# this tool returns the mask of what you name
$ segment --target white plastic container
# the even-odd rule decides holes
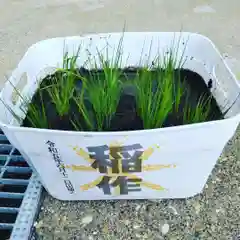
[[[201,35],[192,33],[164,33],[143,32],[133,33],[124,33],[123,44],[123,62],[128,66],[138,66],[140,56],[148,57],[151,48],[150,60],[154,58],[158,51],[167,51],[172,46],[173,40],[181,39],[179,47],[179,56],[184,52],[185,63],[184,67],[199,73],[207,83],[211,78],[213,82],[212,92],[223,112],[232,105],[226,119],[204,123],[150,130],[115,132],[77,132],[37,129],[20,127],[6,108],[4,104],[0,104],[0,126],[10,141],[23,155],[38,173],[45,188],[53,197],[63,200],[125,199],[176,198],[185,198],[200,193],[225,145],[233,135],[240,120],[240,101],[238,97],[240,90],[239,84],[213,44],[209,39]],[[114,49],[123,33],[108,33],[81,37],[55,38],[39,42],[30,47],[9,79],[20,91],[22,95],[31,97],[37,89],[38,82],[61,63],[64,52],[63,48],[67,49],[70,55],[75,53],[80,44],[82,50],[78,62],[80,67],[89,55],[96,55],[96,49],[102,50],[108,45],[110,57]],[[19,107],[22,103],[9,81],[2,90],[1,97],[3,101],[20,114]]]

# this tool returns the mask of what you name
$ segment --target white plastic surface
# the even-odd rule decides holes
[[[184,51],[185,67],[199,73],[207,83],[211,78],[213,82],[212,93],[223,111],[232,106],[226,119],[212,122],[160,129],[123,132],[77,132],[35,129],[19,127],[17,123],[1,102],[0,109],[0,126],[11,142],[37,171],[44,186],[51,195],[61,200],[114,199],[164,198],[184,198],[200,193],[219,156],[228,140],[233,136],[240,119],[240,98],[239,100],[240,87],[236,79],[221,57],[218,51],[210,40],[200,34],[186,33],[164,33],[140,32],[138,33],[124,33],[123,42],[123,66],[138,66],[141,55],[146,59],[150,56],[150,62],[159,52],[163,53],[169,50],[175,40],[181,39],[179,46],[179,58]],[[108,46],[109,56],[114,53],[123,33],[109,33],[82,37],[55,38],[39,42],[30,47],[9,80],[12,84],[16,85],[23,74],[27,73],[27,83],[20,93],[31,98],[38,86],[39,81],[50,72],[60,65],[64,53],[63,49],[67,49],[70,54],[74,54],[81,44],[81,50],[77,65],[82,66],[88,57],[96,55],[97,49],[103,52]],[[7,82],[0,97],[17,112],[22,100],[12,103],[13,86]]]

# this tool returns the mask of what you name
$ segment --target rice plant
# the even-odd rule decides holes
[[[23,120],[23,118],[18,115],[5,101],[4,102],[2,98],[0,98],[0,100],[8,111],[9,111],[14,118],[18,123],[20,126],[22,124]]]
[[[31,127],[38,128],[42,128],[46,129],[50,127],[49,126],[47,115],[45,109],[44,103],[42,97],[42,93],[43,92],[39,91],[40,101],[40,106],[37,105],[31,102],[31,100],[26,97],[23,97],[22,95],[14,85],[10,82],[15,92],[20,98],[22,102],[19,108],[22,114],[19,115],[24,116],[25,116],[25,118],[31,125]],[[17,114],[12,108],[1,99],[0,98],[1,101],[19,124],[20,125],[22,124],[24,119]]]
[[[142,118],[145,129],[157,128],[162,127],[167,118],[169,114],[173,112],[177,113],[179,110],[179,106],[181,102],[182,97],[184,93],[184,83],[181,82],[181,76],[180,71],[184,64],[183,58],[184,54],[184,50],[179,58],[179,51],[180,37],[175,48],[173,43],[170,49],[161,57],[159,53],[158,56],[153,62],[151,67],[148,67],[149,63],[149,58],[146,65],[146,66],[140,69],[135,80],[135,83],[137,87],[137,107],[138,115]]]
[[[66,52],[63,59],[63,65],[62,69],[58,69],[58,70],[52,77],[52,85],[46,88],[52,101],[53,102],[60,117],[62,117],[68,113],[70,109],[71,100],[72,100],[75,88],[75,84],[77,77],[81,77],[77,74],[77,70],[76,63],[78,57],[78,53],[72,57],[68,57],[68,53]]]
[[[39,110],[39,107],[32,103],[29,103],[28,107],[28,111],[24,110],[26,109],[20,108],[20,109],[24,114],[25,115],[27,120],[31,125],[31,127],[38,128],[43,128],[45,129],[50,128],[47,117],[46,113],[43,102]],[[1,99],[1,101],[14,118],[19,124],[20,125],[22,124],[24,119],[17,114],[14,110]]]
[[[140,69],[135,80],[137,88],[137,94],[136,98],[137,110],[138,114],[143,120],[144,129],[149,129],[161,127],[166,119],[168,115],[171,111],[173,107],[173,98],[172,94],[173,90],[172,77],[170,74],[166,74],[162,69],[155,70],[155,74],[150,70],[146,67]]]
[[[94,70],[90,71],[89,79],[86,80],[86,85],[85,85],[89,99],[92,104],[96,119],[96,127],[98,131],[102,131],[104,128],[108,129],[110,128],[111,120],[115,113],[119,102],[122,88],[120,78],[122,71],[120,68],[120,66],[122,59],[122,38],[121,38],[117,47],[116,53],[112,57],[110,61],[109,59],[108,46],[106,52],[106,59],[101,52],[97,50],[97,62],[95,58],[94,66]],[[98,60],[100,62],[100,66],[103,71],[103,74],[99,74],[97,64]]]
[[[183,112],[183,124],[187,124],[198,123],[206,121],[209,119],[211,111],[211,105],[212,97],[206,97],[204,93],[199,99],[196,106],[195,107],[191,106],[187,101],[186,103]]]
[[[182,97],[184,94],[185,90],[185,86],[184,82],[181,82],[180,75],[180,70],[176,70],[174,79],[173,84],[173,92],[174,106],[174,110],[176,114],[179,112],[179,108],[181,101]]]
[[[172,55],[164,56],[162,64],[158,56],[156,63],[157,67],[153,68],[149,68],[147,65],[139,70],[136,77],[135,82],[137,89],[137,94],[136,98],[137,102],[137,108],[138,114],[143,120],[144,129],[158,128],[162,126],[166,119],[168,115],[172,110],[174,101],[173,92],[174,87],[173,83],[174,73],[174,64],[173,60]]]
[[[179,47],[181,38],[179,38],[177,42],[176,47],[174,47],[175,38],[174,37],[172,45],[166,54],[163,58],[163,67],[165,70],[167,75],[171,75],[172,76],[173,86],[173,92],[174,106],[174,110],[177,114],[178,113],[181,100],[185,90],[185,86],[184,81],[181,81],[181,69],[182,69],[185,62],[183,58],[186,46],[186,43],[185,46],[180,57],[179,54]]]
[[[41,100],[40,106],[35,104],[31,102],[29,103],[27,108],[28,110],[26,114],[26,118],[31,125],[32,127],[37,128],[41,128],[46,129],[50,127],[49,124],[45,108],[44,103],[42,98],[42,94],[40,90],[39,95],[40,93],[40,102]],[[23,112],[23,109],[22,110]]]
[[[78,108],[78,110],[84,121],[84,125],[83,127],[76,115],[74,113],[74,117],[75,118],[71,119],[71,122],[76,131],[82,131],[86,125],[87,130],[93,131],[94,129],[95,131],[95,124],[93,116],[91,111],[87,108],[85,103],[84,100],[84,88],[85,90],[84,86],[80,93],[75,98],[74,96],[74,101]]]

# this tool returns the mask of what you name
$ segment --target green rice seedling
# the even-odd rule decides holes
[[[88,130],[92,131],[96,128],[95,127],[93,116],[90,111],[86,106],[84,102],[84,88],[85,90],[84,86],[79,95],[78,93],[78,96],[73,98],[76,105],[77,105],[79,112],[83,118],[86,126]],[[80,123],[79,118],[78,120],[75,114],[74,119],[71,119],[71,122],[76,131],[81,131],[83,130],[83,126]]]
[[[142,118],[144,127],[146,129],[157,128],[162,127],[167,117],[173,108],[174,100],[174,86],[173,82],[174,78],[174,70],[175,72],[173,54],[169,54],[169,56],[165,55],[161,63],[159,55],[156,59],[157,66],[153,68],[149,68],[147,65],[139,70],[135,82],[137,89],[137,97],[136,95],[137,103],[137,110],[140,117]]]
[[[52,101],[53,102],[60,117],[62,117],[68,113],[70,109],[71,100],[73,97],[74,92],[75,88],[75,84],[77,77],[81,78],[80,77],[77,73],[76,60],[77,62],[78,54],[73,56],[74,57],[68,57],[68,53],[65,53],[63,61],[63,68],[58,70],[52,78],[52,83],[54,83],[50,86],[46,88]]]
[[[187,45],[186,43],[183,49],[181,56],[177,56],[179,55],[179,47],[181,40],[181,38],[178,39],[176,46],[174,46],[175,39],[174,37],[172,45],[165,56],[163,58],[163,69],[165,69],[166,73],[166,75],[170,75],[172,76],[173,86],[173,91],[174,109],[177,114],[179,110],[179,106],[181,102],[181,99],[183,95],[185,90],[185,86],[184,81],[182,83],[181,78],[181,69],[182,69],[185,62],[184,57],[184,53]]]
[[[161,57],[159,53],[151,67],[145,67],[140,70],[137,77],[135,81],[137,88],[137,107],[138,115],[142,118],[145,129],[157,128],[162,127],[168,116],[173,112],[177,113],[179,111],[179,107],[183,95],[185,90],[184,87],[184,82],[181,82],[181,76],[180,71],[184,64],[183,58],[184,54],[184,49],[181,56],[179,56],[179,52],[180,38],[179,39],[176,46],[172,45],[170,49]],[[147,66],[149,65],[149,58],[146,65]]]
[[[73,127],[76,131],[85,131],[87,130],[83,128],[85,127],[80,123],[79,119],[75,113],[74,115],[70,120],[71,123]]]
[[[179,112],[179,108],[181,101],[183,94],[184,96],[185,88],[185,84],[181,82],[180,77],[180,71],[177,70],[175,74],[175,78],[173,82],[174,82],[173,89],[174,108],[175,113],[178,113]]]
[[[91,71],[89,78],[86,82],[86,88],[90,102],[92,103],[93,108],[96,118],[96,126],[98,131],[101,131],[105,128],[109,129],[110,127],[111,120],[115,113],[119,102],[122,89],[121,84],[120,78],[122,71],[120,68],[120,66],[122,59],[122,38],[121,38],[117,48],[116,52],[113,57],[109,61],[108,46],[106,52],[106,58],[104,58],[103,54],[97,51],[97,57],[101,67],[103,71],[102,75],[97,72],[97,62],[95,58],[94,66],[95,72]]]
[[[6,108],[11,114],[18,123],[20,125],[21,125],[24,119],[17,114],[9,105],[2,100],[2,98],[0,98],[0,100]]]
[[[92,103],[93,107],[96,117],[97,128],[99,131],[103,130],[104,124],[108,129],[110,126],[111,119],[115,113],[118,105],[121,93],[121,87],[119,79],[120,75],[120,71],[117,69],[109,68],[108,66],[104,66],[104,76],[101,78],[99,75],[95,74],[91,76],[91,83],[88,84],[88,89],[89,89],[88,93],[90,102]],[[112,78],[113,82],[108,81]]]
[[[22,113],[21,115],[25,116],[28,121],[31,125],[32,127],[37,128],[45,128],[45,129],[49,128],[49,125],[45,109],[45,107],[43,102],[42,95],[41,91],[39,92],[41,101],[41,105],[39,106],[38,106],[33,103],[31,103],[31,100],[27,98],[22,96],[22,95],[14,85],[10,82],[15,92],[20,98],[22,101],[22,103],[19,108]],[[17,114],[12,108],[1,99],[1,101],[12,115],[19,124],[20,125],[22,124],[24,119]]]
[[[41,102],[40,106],[35,104],[31,102],[28,105],[28,114],[26,115],[26,119],[28,120],[32,127],[37,128],[41,128],[45,129],[49,128],[49,124],[45,108],[44,103],[42,97],[41,91],[39,92],[40,96]]]
[[[239,99],[240,95],[240,94],[239,92],[235,99],[225,111],[223,111],[222,116],[223,119],[226,115],[231,109],[234,105]],[[228,104],[229,106],[229,103],[225,103],[227,104],[221,109],[225,109]]]
[[[185,92],[186,86],[184,81],[181,81],[181,68],[177,67],[179,68],[175,68],[171,69],[169,74],[172,76],[173,86],[173,92],[174,110],[176,114],[179,112],[179,108],[181,101],[182,98]]]
[[[172,75],[168,74],[161,69],[160,68],[156,70],[155,74],[150,70],[146,67],[140,69],[135,80],[136,85],[137,89],[137,94],[136,98],[137,102],[137,111],[139,115],[143,121],[144,129],[149,129],[161,127],[166,119],[168,115],[171,111],[173,107],[173,101],[172,90],[173,92]],[[157,80],[157,83],[154,83],[154,80]]]
[[[183,114],[183,123],[186,124],[198,123],[202,122],[207,121],[210,115],[211,109],[211,103],[212,97],[206,97],[204,93],[199,99],[197,104],[196,107],[192,107],[187,101]]]

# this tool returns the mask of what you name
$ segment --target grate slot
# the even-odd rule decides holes
[[[6,192],[1,192],[0,190],[0,198],[4,198],[2,199],[8,198],[19,199],[23,199],[24,195],[24,193],[20,193]]]
[[[13,152],[12,151],[12,155],[16,155],[14,156],[18,155],[16,156],[21,156],[21,153],[15,148]]]
[[[21,205],[22,201],[21,197],[20,199],[8,198],[0,198],[0,207],[4,207],[15,208],[19,208]]]
[[[26,185],[9,184],[1,184],[0,187],[0,192],[4,192],[17,193],[24,193],[26,191],[27,187]]]
[[[12,146],[10,145],[0,145],[0,151],[1,155],[9,155],[12,149]]]
[[[5,135],[4,135],[0,133],[0,144],[10,144],[10,143]]]
[[[32,171],[28,172],[11,172],[7,170],[8,171],[5,171],[2,178],[13,179],[24,179],[26,180],[30,179],[32,173],[30,172]]]
[[[0,212],[0,223],[15,223],[16,217],[17,219],[17,214],[18,214],[17,212],[13,213],[15,212],[8,212],[10,213],[4,212]]]
[[[8,158],[9,157],[5,155],[1,155],[0,153],[0,166],[4,166]]]
[[[10,239],[11,234],[11,230],[7,229],[0,229],[0,235],[2,240],[6,240]]]
[[[10,142],[5,138],[1,138],[0,136],[0,143],[1,145],[4,144],[10,145]]]
[[[13,158],[13,155],[10,159],[9,164],[8,162],[7,166],[22,167],[29,167],[29,165],[27,163],[22,157],[16,156]]]

